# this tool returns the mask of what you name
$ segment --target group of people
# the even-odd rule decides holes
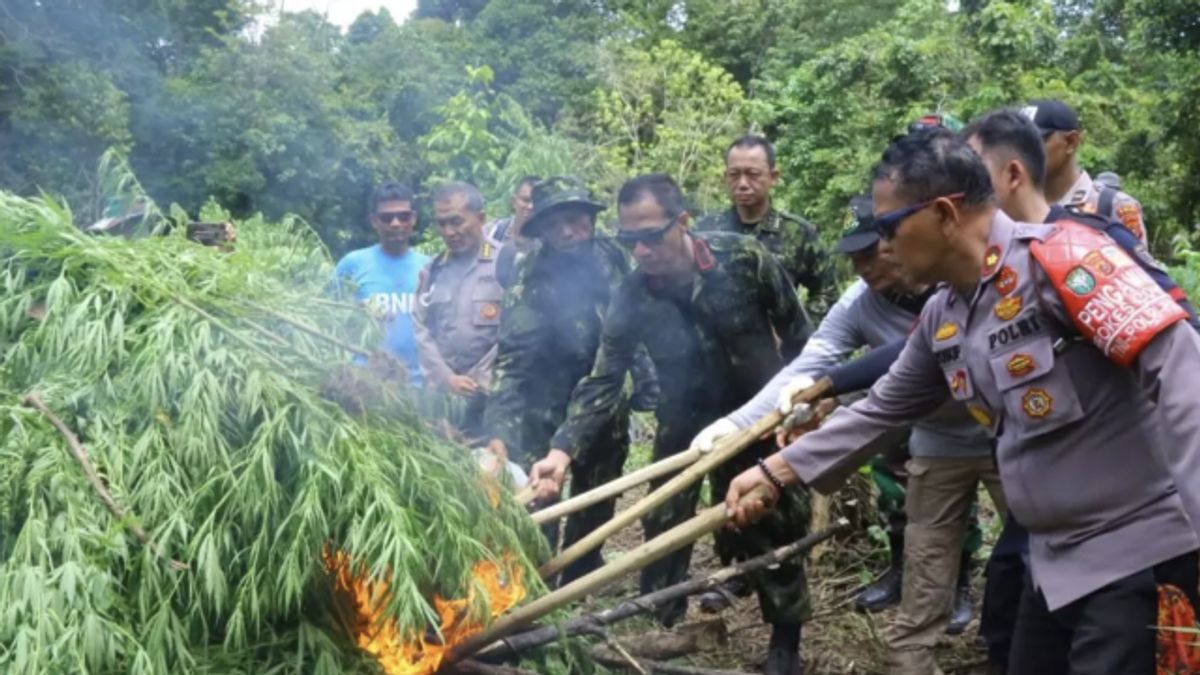
[[[511,218],[488,223],[480,191],[467,183],[446,183],[432,194],[433,217],[446,251],[431,260],[408,247],[417,219],[412,190],[392,183],[375,190],[369,207],[380,244],[348,254],[336,268],[374,315],[385,320],[387,348],[409,365],[414,386],[466,402],[456,425],[464,438],[526,468],[542,504],[619,478],[628,452],[630,409],[655,411],[654,460],[693,447],[704,450],[776,409],[794,414],[815,391],[869,394],[832,412],[821,427],[782,444],[764,438],[709,475],[712,495],[724,498],[737,526],[718,532],[715,551],[724,563],[751,557],[803,537],[809,521],[807,488],[830,492],[867,461],[892,507],[887,515],[893,565],[859,600],[863,610],[900,606],[886,633],[892,673],[939,674],[933,648],[941,631],[963,631],[972,614],[967,573],[979,541],[974,500],[982,483],[1006,526],[991,556],[980,630],[995,672],[1025,675],[1200,672],[1200,652],[1160,630],[1166,606],[1172,626],[1193,627],[1200,575],[1196,552],[1200,502],[1189,480],[1200,456],[1200,424],[1188,383],[1200,374],[1200,324],[1185,296],[1148,252],[1141,206],[1116,186],[1093,182],[1077,161],[1083,133],[1074,111],[1058,100],[988,113],[961,130],[941,115],[923,118],[887,148],[866,193],[853,198],[837,248],[860,277],[839,295],[835,260],[811,223],[777,209],[770,195],[780,176],[771,142],[753,134],[732,141],[724,157],[730,209],[693,221],[678,183],[662,173],[629,179],[617,193],[614,236],[597,231],[597,216],[606,209],[577,179],[528,177],[514,187]],[[717,611],[753,591],[772,631],[763,672],[784,675],[801,673],[801,625],[811,614],[803,562],[794,561],[731,582],[699,598],[702,610]],[[701,492],[697,484],[646,516],[643,525],[648,539],[692,516]],[[645,593],[679,582],[689,574],[690,546],[643,569],[640,586]],[[568,517],[560,538],[566,547],[612,516],[611,500]],[[598,550],[565,568],[560,583],[572,580],[603,564]],[[684,601],[658,609],[656,620],[669,627],[687,612]]]

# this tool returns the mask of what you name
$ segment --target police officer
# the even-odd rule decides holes
[[[497,265],[497,277],[503,287],[508,288],[515,282],[516,270],[519,259],[525,256],[533,247],[535,240],[522,234],[522,228],[531,215],[533,206],[532,195],[533,186],[540,180],[537,176],[523,176],[518,182],[510,200],[512,215],[489,223],[487,228],[488,236],[500,246]]]
[[[427,387],[467,400],[466,411],[457,426],[468,439],[477,440],[482,434],[482,419],[492,374],[503,293],[496,279],[496,245],[484,236],[484,201],[476,186],[452,181],[438,188],[433,197],[435,223],[447,250],[428,263],[421,272],[413,323],[420,365]]]
[[[485,429],[492,433],[489,450],[526,468],[550,446],[550,438],[566,416],[568,402],[577,383],[590,371],[600,344],[601,319],[619,282],[630,272],[631,264],[626,251],[610,238],[595,235],[596,215],[604,209],[577,179],[555,176],[533,186],[533,212],[523,228],[524,235],[539,239],[542,245],[520,262],[516,282],[505,296],[492,389],[485,416]],[[612,414],[590,438],[586,450],[587,460],[574,472],[572,489],[581,492],[619,477],[628,449],[628,407],[625,397],[619,392],[612,404]],[[614,502],[610,500],[572,515],[565,524],[564,542],[567,546],[612,517]],[[599,551],[572,564],[563,573],[565,583],[603,564]]]
[[[899,612],[891,621],[884,636],[889,648],[890,672],[911,675],[928,675],[937,671],[934,650],[940,631],[948,625],[963,593],[973,549],[967,547],[969,529],[977,524],[973,508],[979,484],[985,485],[1001,513],[1004,509],[1004,499],[992,456],[992,443],[962,405],[949,405],[938,413],[916,424],[906,444],[912,455],[905,464],[908,481],[901,494],[904,527],[892,547],[896,578],[903,578],[904,587]],[[830,310],[798,358],[787,365],[750,402],[703,430],[693,445],[709,449],[716,439],[747,427],[777,407],[786,413],[792,410],[792,396],[863,347],[875,348],[906,337],[934,288],[908,280],[891,251],[880,246],[868,195],[851,200],[852,224],[838,243],[838,250],[848,255],[860,277]],[[969,595],[967,599],[964,625],[971,617]]]
[[[873,191],[877,227],[916,280],[943,284],[927,306],[899,359],[864,400],[834,413],[825,425],[733,480],[726,497],[737,524],[746,524],[760,515],[772,498],[740,506],[737,501],[755,487],[802,483],[823,490],[833,489],[880,440],[951,399],[960,400],[998,442],[997,459],[1011,512],[1029,530],[1030,569],[1025,581],[1009,673],[1154,674],[1156,633],[1145,627],[1162,625],[1158,610],[1160,595],[1173,607],[1195,606],[1200,489],[1194,480],[1200,467],[1200,401],[1195,394],[1200,371],[1200,337],[1186,322],[1186,314],[1139,266],[1100,232],[1075,222],[1048,225],[1017,223],[996,208],[989,173],[982,160],[958,136],[937,130],[900,139],[889,148],[875,172]]]
[[[724,179],[733,204],[728,210],[706,216],[697,223],[696,231],[724,231],[754,236],[779,259],[794,285],[803,286],[807,291],[807,305],[814,315],[820,315],[836,301],[838,294],[836,272],[830,251],[820,240],[815,225],[803,219],[775,208],[770,193],[780,178],[773,144],[763,136],[747,135],[734,140],[726,150]]]
[[[1050,99],[1032,101],[1022,109],[1041,131],[1047,159],[1046,196],[1048,201],[1120,221],[1143,243],[1148,244],[1148,236],[1140,203],[1117,186],[1113,188],[1093,179],[1079,166],[1078,155],[1083,139],[1083,133],[1076,112],[1062,101]]]
[[[631,179],[620,189],[618,240],[631,250],[638,267],[620,286],[604,321],[603,340],[591,374],[579,384],[571,401],[569,418],[555,433],[548,456],[534,466],[530,477],[547,495],[557,494],[569,468],[592,460],[589,449],[619,407],[623,385],[637,346],[644,344],[657,369],[661,390],[654,450],[655,460],[682,450],[709,419],[728,413],[751,397],[783,364],[781,353],[793,357],[806,341],[810,328],[786,273],[761,244],[748,237],[726,233],[691,234],[680,188],[666,175],[652,174]],[[789,563],[750,579],[757,591],[765,620],[773,626],[765,672],[774,675],[799,673],[800,624],[810,613],[802,564]],[[807,501],[801,493],[793,491],[781,510],[766,522],[740,533],[724,532],[717,537],[717,550],[723,560],[759,554],[801,536],[807,527]],[[645,518],[643,523],[648,539],[692,516],[701,487],[697,484]],[[677,583],[687,575],[690,546],[642,570],[643,593]],[[762,444],[745,452],[708,476],[715,494],[720,494],[731,476],[770,450]],[[681,602],[658,615],[668,625],[681,616],[687,605]]]

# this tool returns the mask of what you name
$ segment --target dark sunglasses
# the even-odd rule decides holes
[[[408,223],[413,221],[415,217],[415,212],[411,211],[396,211],[394,212],[381,212],[374,214],[381,224],[387,225],[394,221],[398,221],[402,223]]]
[[[941,196],[907,206],[875,217],[874,225],[881,237],[887,240],[893,239],[900,225],[910,216],[942,199],[962,199],[966,193],[960,192],[952,194]]]
[[[634,249],[639,242],[651,248],[662,243],[664,236],[678,223],[678,215],[672,217],[667,223],[658,228],[638,230],[625,230],[619,229],[616,235],[617,242],[628,249]]]

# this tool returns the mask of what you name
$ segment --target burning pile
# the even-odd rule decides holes
[[[0,529],[0,671],[8,673],[79,671],[137,673],[379,672],[373,653],[392,673],[429,672],[436,665],[438,646],[423,634],[438,626],[445,649],[521,599],[523,578],[538,584],[526,558],[542,544],[529,519],[509,497],[492,505],[471,452],[436,439],[417,419],[403,389],[379,370],[363,368],[357,384],[346,376],[347,348],[372,342],[371,328],[354,308],[327,298],[330,260],[311,232],[295,224],[240,223],[237,249],[229,254],[188,242],[178,234],[134,240],[94,237],[75,230],[68,210],[48,200],[24,200],[0,192]],[[347,633],[337,597],[348,593],[360,622]],[[51,415],[82,440],[86,459],[72,454]],[[21,406],[22,396],[36,390],[47,411]],[[349,395],[357,401],[350,413],[329,399]],[[85,478],[84,461],[95,467],[94,482]]]

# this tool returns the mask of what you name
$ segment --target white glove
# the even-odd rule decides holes
[[[722,417],[701,430],[692,441],[690,448],[698,450],[702,453],[707,453],[711,451],[718,440],[739,431],[740,427],[727,417]]]
[[[799,417],[802,411],[807,411],[810,407],[808,403],[802,403],[798,405],[793,405],[793,399],[795,395],[815,384],[814,379],[807,375],[800,375],[785,383],[778,393],[777,405],[780,413],[786,416],[795,411]]]

